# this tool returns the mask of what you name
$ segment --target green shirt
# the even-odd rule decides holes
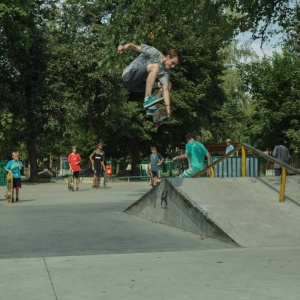
[[[204,146],[203,144],[194,140],[191,140],[186,144],[185,153],[187,153],[189,158],[189,168],[190,168],[194,171],[200,171],[204,169],[204,158],[208,151]]]

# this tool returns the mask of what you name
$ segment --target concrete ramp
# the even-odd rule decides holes
[[[276,177],[256,178],[251,177],[235,178],[203,178],[183,179],[179,178],[167,179],[160,185],[152,189],[124,211],[147,219],[153,222],[161,223],[222,240],[223,241],[235,243],[243,247],[280,246],[300,246],[300,176],[287,176],[285,203],[279,203],[280,178]],[[167,200],[167,204],[162,202],[162,196]]]

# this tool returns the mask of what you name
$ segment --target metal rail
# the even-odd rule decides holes
[[[208,166],[196,175],[193,177],[199,177],[204,174],[209,173],[211,178],[215,178],[215,172],[214,167],[226,159],[233,155],[236,151],[241,151],[242,157],[242,177],[246,177],[246,156],[247,150],[251,151],[257,155],[275,163],[282,167],[281,182],[280,187],[279,202],[284,202],[284,198],[286,181],[286,177],[287,171],[300,175],[300,170],[293,167],[257,149],[256,148],[244,143],[241,143],[234,149],[215,162]]]

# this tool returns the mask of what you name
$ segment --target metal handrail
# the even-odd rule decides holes
[[[282,167],[281,181],[280,188],[279,202],[284,202],[284,195],[285,191],[286,179],[287,170],[288,170],[299,175],[300,175],[300,170],[293,167],[257,149],[247,144],[243,143],[241,143],[234,149],[228,153],[224,155],[224,156],[208,166],[200,172],[193,177],[200,177],[200,176],[209,172],[211,178],[215,177],[214,167],[226,159],[233,155],[236,151],[241,151],[242,155],[242,177],[246,177],[246,149],[250,150],[251,151],[261,157],[262,157],[279,165]]]

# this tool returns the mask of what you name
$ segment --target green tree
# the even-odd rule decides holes
[[[48,76],[47,80],[52,94],[52,98],[56,98],[56,104],[63,112],[62,120],[57,119],[53,120],[53,124],[59,123],[63,130],[62,134],[63,138],[61,142],[56,144],[58,152],[67,153],[71,144],[80,145],[79,149],[83,157],[87,157],[94,148],[95,144],[101,141],[108,146],[107,151],[117,157],[128,153],[128,147],[131,136],[129,125],[133,124],[132,130],[136,130],[136,124],[145,118],[131,115],[137,108],[134,102],[130,103],[125,102],[128,93],[124,88],[120,78],[120,73],[116,72],[110,62],[105,61],[104,56],[108,54],[107,45],[111,42],[111,38],[107,34],[107,4],[101,1],[96,1],[92,5],[79,1],[65,1],[57,12],[56,22],[51,25],[51,40],[52,58],[48,68]],[[115,47],[110,56],[115,57],[117,52]],[[140,106],[137,111],[141,112]]]
[[[198,131],[203,127],[209,128],[211,123],[211,113],[226,100],[220,85],[221,81],[218,77],[223,72],[222,55],[219,50],[232,38],[233,29],[223,14],[218,12],[218,7],[206,1],[193,1],[188,3],[184,1],[174,2],[157,1],[155,5],[142,1],[118,1],[94,1],[90,3],[74,1],[64,1],[57,12],[57,22],[52,25],[52,42],[53,56],[49,68],[49,86],[64,111],[64,119],[71,125],[66,125],[65,132],[64,147],[71,142],[79,143],[89,149],[99,138],[107,145],[106,150],[117,158],[131,153],[132,166],[137,166],[141,154],[148,153],[149,145],[154,142],[162,149],[168,149],[171,144],[181,144],[188,131]],[[118,44],[127,42],[147,43],[165,52],[171,48],[177,48],[183,51],[184,59],[181,65],[172,75],[173,88],[172,93],[172,120],[170,124],[155,130],[151,119],[145,118],[142,106],[143,95],[129,93],[124,87],[121,78],[123,68],[136,57],[137,53],[127,53],[121,57],[116,50]]]
[[[270,40],[274,34],[283,33],[287,33],[292,28],[293,28],[297,20],[296,16],[297,16],[299,5],[298,1],[290,0],[218,0],[216,1],[220,4],[225,6],[224,7],[234,23],[236,24],[238,31],[243,32],[251,31],[253,39],[261,39],[262,43]]]
[[[1,53],[1,83],[4,117],[1,123],[6,132],[5,139],[9,134],[9,144],[13,145],[15,141],[23,141],[29,152],[32,175],[32,180],[36,180],[37,168],[36,160],[50,155],[65,155],[70,152],[70,147],[73,143],[78,146],[83,157],[87,157],[98,141],[104,142],[106,151],[117,158],[130,156],[134,172],[139,161],[149,150],[149,146],[154,143],[166,152],[176,145],[181,145],[187,132],[203,133],[208,137],[223,138],[222,123],[212,126],[213,119],[225,120],[233,109],[238,115],[246,98],[236,75],[236,70],[230,69],[224,60],[228,56],[223,50],[231,41],[235,30],[240,24],[229,14],[224,12],[224,2],[203,0],[184,1],[180,0],[147,2],[139,0],[133,1],[72,0],[58,1],[12,1],[7,0],[2,7],[4,12],[0,16],[3,43],[6,47]],[[153,46],[165,53],[170,47],[182,50],[184,60],[172,75],[173,88],[171,92],[172,106],[172,118],[170,124],[155,129],[151,119],[146,119],[142,105],[143,95],[129,93],[124,87],[121,78],[122,70],[138,55],[134,52],[121,56],[116,51],[117,46],[126,42],[145,43]],[[12,126],[18,129],[10,135]],[[239,132],[237,119],[234,129]]]
[[[0,57],[0,104],[1,108],[0,112],[1,128],[0,138],[1,152],[1,159],[9,159],[10,157],[9,153],[13,150],[9,145],[13,145],[17,146],[16,142],[19,137],[15,128],[17,124],[11,109],[17,106],[16,98],[19,96],[18,81],[19,73],[18,69],[22,55],[27,52],[27,46],[29,43],[29,39],[27,27],[23,22],[27,16],[31,6],[30,1],[23,1],[21,5],[17,0],[7,1],[9,0],[0,3]]]
[[[251,94],[254,111],[252,118],[249,124],[249,133],[252,143],[262,149],[272,149],[277,140],[281,137],[285,138],[292,149],[299,148],[300,143],[299,136],[299,116],[300,108],[299,94],[300,88],[300,71],[299,73],[300,62],[298,57],[294,57],[285,51],[281,54],[275,53],[272,58],[261,60],[244,66],[243,71],[243,79],[249,88]]]
[[[111,44],[115,46],[119,43],[133,42],[139,44],[143,42],[154,46],[164,52],[172,48],[176,48],[182,51],[184,57],[180,66],[175,70],[171,76],[173,87],[171,94],[172,121],[169,125],[159,128],[157,133],[151,133],[143,121],[140,125],[139,136],[135,136],[148,147],[149,143],[149,137],[157,143],[159,147],[167,149],[171,140],[174,145],[180,144],[184,141],[186,133],[190,131],[199,132],[202,127],[210,128],[211,120],[211,113],[219,107],[226,99],[221,89],[219,75],[223,72],[222,55],[219,50],[232,39],[233,29],[226,16],[219,11],[219,7],[208,1],[176,1],[172,2],[156,1],[154,6],[142,1],[135,1],[129,4],[124,0],[124,6],[119,6],[112,15],[109,29],[113,40]],[[123,69],[137,54],[132,54],[125,57],[116,57],[114,61],[108,53],[107,58],[118,66],[120,65],[119,75]],[[135,134],[135,130],[130,130],[131,135]],[[140,108],[136,113],[141,114]]]
[[[247,86],[245,86],[240,75],[239,66],[242,62],[257,60],[258,58],[257,54],[250,49],[249,44],[241,46],[238,40],[234,40],[232,44],[224,48],[224,54],[226,58],[224,62],[226,68],[223,74],[221,75],[222,87],[226,96],[226,100],[220,109],[212,113],[213,119],[212,129],[214,141],[223,142],[228,138],[232,139],[234,141],[245,142],[249,142],[247,134],[247,124],[252,112],[251,99]]]

